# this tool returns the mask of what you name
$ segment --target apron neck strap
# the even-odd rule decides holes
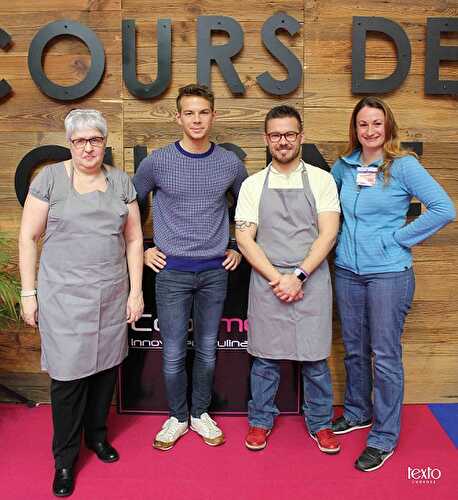
[[[104,174],[105,180],[107,183],[109,187],[111,183],[111,175],[103,163],[102,162],[101,169],[102,173]],[[76,169],[75,169],[74,165],[73,160],[70,160],[70,184],[73,191],[74,189],[74,173]]]

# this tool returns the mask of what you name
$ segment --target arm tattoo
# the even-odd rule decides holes
[[[251,222],[247,221],[236,221],[235,226],[237,230],[242,231],[249,229],[254,226],[255,227],[256,227],[256,223]]]

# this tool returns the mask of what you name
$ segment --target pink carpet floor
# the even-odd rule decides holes
[[[401,439],[397,451],[380,470],[370,473],[362,473],[353,468],[353,462],[363,448],[368,430],[360,430],[341,437],[342,451],[333,457],[323,454],[306,434],[302,418],[298,416],[279,417],[266,449],[260,452],[251,452],[245,449],[243,440],[246,429],[246,419],[242,417],[216,417],[226,434],[227,442],[217,449],[205,445],[195,433],[189,432],[168,452],[155,451],[150,444],[164,417],[145,415],[117,415],[113,409],[109,422],[109,437],[122,456],[119,462],[111,464],[101,463],[93,454],[82,448],[77,469],[76,488],[71,500],[135,499],[178,500],[212,500],[355,499],[376,500],[421,499],[458,500],[458,458],[455,446],[437,422],[428,408],[422,405],[409,405],[404,407]],[[52,498],[51,487],[53,467],[50,445],[52,431],[50,409],[47,405],[31,409],[18,405],[0,404],[0,500],[38,500]],[[409,469],[435,469],[433,475],[440,478],[427,482],[408,478]]]

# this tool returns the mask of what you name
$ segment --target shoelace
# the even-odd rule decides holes
[[[161,438],[165,438],[165,440],[172,440],[175,436],[178,430],[179,423],[177,420],[170,418],[165,423],[161,431]]]
[[[217,426],[217,424],[207,413],[201,415],[200,420],[204,425],[209,435],[214,437],[218,436],[221,432]]]
[[[379,459],[383,453],[383,452],[381,453],[378,449],[370,447],[367,447],[365,451],[365,454],[371,458],[375,459]]]

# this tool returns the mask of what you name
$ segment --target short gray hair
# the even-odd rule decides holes
[[[75,131],[87,128],[94,128],[100,131],[101,134],[106,138],[108,134],[107,122],[101,113],[94,109],[75,109],[70,111],[66,117],[64,123],[67,141],[70,140]]]

